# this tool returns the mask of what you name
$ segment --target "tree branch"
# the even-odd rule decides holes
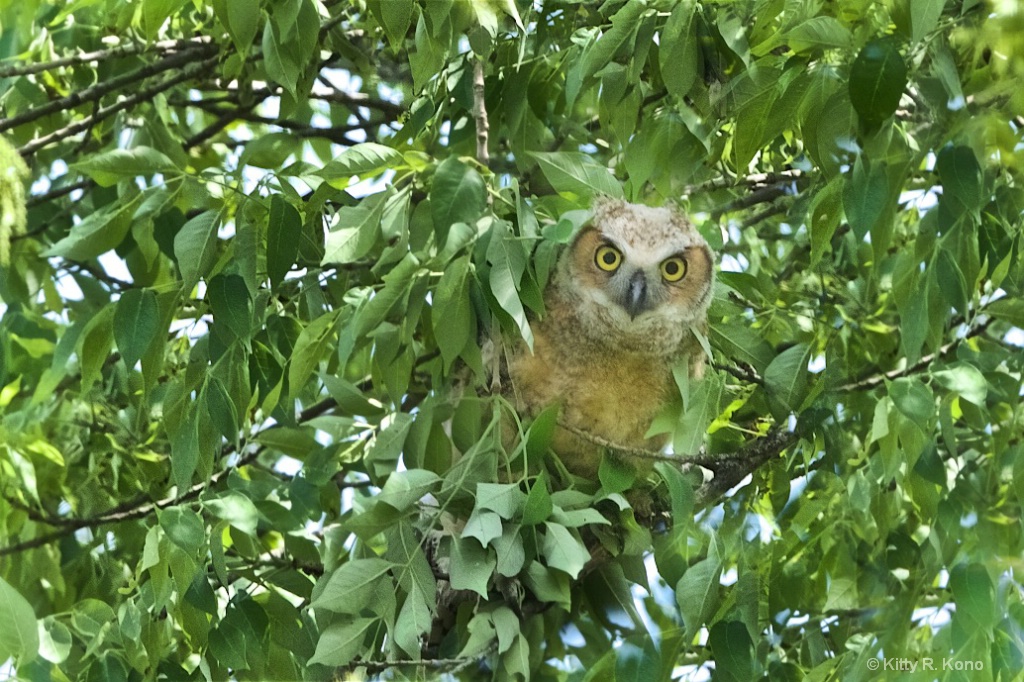
[[[489,137],[489,125],[485,99],[485,77],[483,60],[477,55],[473,64],[473,115],[476,125],[476,159],[483,167],[488,167],[490,161],[488,145]]]
[[[867,391],[883,385],[886,381],[890,381],[924,371],[935,361],[948,355],[965,340],[979,336],[985,332],[994,319],[990,317],[981,324],[969,331],[963,338],[952,341],[942,346],[934,353],[925,356],[911,366],[868,377],[841,386],[835,389],[842,392]]]
[[[798,434],[775,426],[764,436],[754,440],[732,455],[718,457],[714,467],[710,467],[714,472],[714,477],[699,487],[695,493],[695,504],[697,508],[708,506],[738,484],[745,478],[770,460],[778,456],[787,448],[798,440]]]
[[[74,92],[67,96],[28,110],[21,114],[7,119],[0,120],[0,133],[34,121],[56,112],[72,109],[82,104],[97,101],[108,94],[136,84],[146,79],[164,72],[193,63],[198,57],[217,51],[213,44],[199,44],[195,48],[175,54],[119,77],[112,78],[80,91]]]
[[[131,44],[121,45],[104,50],[82,53],[49,61],[13,66],[0,67],[0,78],[7,78],[30,75],[69,66],[132,56],[147,52],[172,52],[180,50],[193,50],[200,47],[212,44],[212,38],[205,36],[201,36],[188,40],[161,41],[150,45],[142,44]]]
[[[30,197],[26,202],[26,207],[31,208],[67,195],[77,190],[83,190],[91,187],[95,183],[90,179],[86,179],[50,190],[42,194]]]
[[[741,186],[756,187],[796,181],[806,179],[807,175],[796,169],[769,173],[759,173],[738,177],[720,177],[700,184],[687,186],[682,193],[687,196],[705,193],[716,190],[732,188]]]
[[[82,120],[71,124],[48,135],[38,138],[24,145],[17,150],[23,157],[27,157],[52,143],[86,130],[93,126],[98,121],[103,120],[123,110],[151,99],[156,95],[181,83],[192,79],[215,64],[218,58],[212,57],[200,62],[191,64],[179,73],[155,85],[138,92],[96,112]]]

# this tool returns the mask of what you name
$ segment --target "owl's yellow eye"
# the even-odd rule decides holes
[[[597,249],[595,256],[595,264],[602,270],[608,272],[613,272],[618,269],[622,261],[622,254],[615,248],[609,245],[603,245]]]
[[[687,267],[685,259],[678,257],[671,257],[662,262],[660,268],[663,278],[668,282],[676,282],[680,280],[685,276]]]

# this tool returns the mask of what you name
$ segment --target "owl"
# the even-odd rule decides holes
[[[550,404],[560,404],[559,425],[553,436],[552,447],[571,473],[596,481],[603,448],[594,441],[616,444],[622,448],[660,450],[666,440],[644,437],[656,416],[678,391],[671,371],[684,359],[692,377],[701,376],[705,355],[692,330],[703,332],[712,292],[714,256],[706,241],[683,214],[668,208],[654,208],[605,198],[595,202],[592,219],[559,256],[554,275],[544,293],[545,315],[532,323],[534,342],[532,353],[523,343],[511,356],[508,366],[512,398],[521,414],[534,416]]]

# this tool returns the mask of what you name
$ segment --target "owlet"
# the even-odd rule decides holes
[[[523,344],[512,356],[508,367],[518,411],[532,417],[551,404],[560,404],[559,425],[551,445],[571,472],[595,481],[603,448],[573,431],[585,433],[624,448],[662,449],[665,438],[644,438],[654,419],[677,391],[671,369],[685,359],[692,377],[703,373],[704,353],[691,330],[704,331],[712,293],[714,256],[707,243],[685,216],[669,208],[655,208],[602,198],[595,203],[593,217],[561,255],[544,296],[546,315],[532,324],[535,339],[533,353]]]

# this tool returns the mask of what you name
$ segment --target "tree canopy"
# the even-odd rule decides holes
[[[1016,679],[1024,665],[1023,567],[1024,437],[1024,13],[1010,0],[671,1],[469,0],[0,0],[0,674],[27,680],[243,680],[410,679],[585,680]],[[672,455],[608,450],[597,481],[574,480],[548,449],[558,407],[525,420],[491,387],[495,354],[530,337],[556,257],[600,195],[682,207],[719,255],[707,345],[712,362],[700,383],[679,374],[679,395],[651,428],[672,435]],[[629,504],[640,459],[652,460],[651,511]],[[522,436],[507,450],[499,424],[510,419]]]

